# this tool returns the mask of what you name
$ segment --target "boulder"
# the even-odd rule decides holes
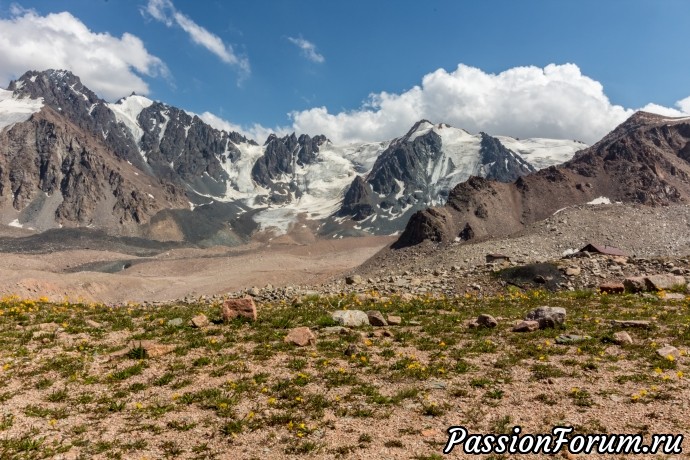
[[[604,283],[599,286],[599,290],[601,293],[614,294],[620,294],[625,292],[625,285],[622,283],[616,283],[612,282],[610,283]]]
[[[629,277],[625,279],[623,284],[626,290],[633,293],[646,291],[647,285],[644,277]]]
[[[337,310],[332,313],[332,318],[342,326],[349,327],[357,327],[366,325],[370,325],[368,315],[364,311],[358,310]]]
[[[371,310],[366,312],[369,322],[372,326],[386,326],[389,324],[388,323],[381,313],[381,312],[375,310]]]
[[[581,268],[578,266],[571,266],[566,268],[565,272],[566,276],[572,277],[581,275]]]
[[[492,316],[488,314],[481,314],[477,317],[476,321],[478,325],[483,327],[490,328],[494,328],[498,325],[498,321]]]
[[[645,320],[612,320],[611,325],[615,327],[628,328],[634,328],[649,329],[651,326],[651,321]]]
[[[671,360],[677,360],[681,357],[680,353],[678,349],[670,345],[665,345],[665,346],[657,350],[657,354],[662,357]]]
[[[631,337],[627,332],[623,331],[620,331],[613,334],[613,341],[618,345],[629,345],[633,344],[633,341]]]
[[[674,287],[686,285],[685,277],[681,276],[674,275],[668,274],[659,274],[657,275],[651,275],[644,278],[646,285],[648,290],[656,290],[654,291],[668,290]]]
[[[297,346],[302,347],[310,345],[314,345],[316,342],[316,337],[308,327],[298,327],[290,330],[286,337],[284,338],[284,342],[293,344]]]
[[[236,299],[229,299],[224,302],[221,308],[221,315],[224,322],[232,320],[239,317],[245,318],[252,321],[256,321],[257,315],[256,305],[252,297],[246,296],[247,297]]]
[[[539,325],[540,329],[552,328],[561,325],[565,322],[566,314],[566,310],[561,307],[556,307],[542,306],[531,311],[523,318],[527,321],[536,321]]]
[[[190,323],[191,326],[197,328],[202,328],[208,326],[210,323],[209,319],[204,314],[200,314],[191,318]]]
[[[361,276],[359,275],[350,275],[345,278],[345,280],[346,284],[351,285],[362,284],[363,280]]]
[[[391,315],[387,315],[387,321],[388,325],[396,326],[402,324],[402,318],[399,316]]]
[[[535,331],[539,329],[539,322],[535,321],[521,321],[513,327],[512,332],[531,332]]]

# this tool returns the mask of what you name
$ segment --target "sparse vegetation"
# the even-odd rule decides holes
[[[213,458],[220,453],[259,440],[269,456],[322,455],[343,458],[360,449],[403,449],[412,445],[431,426],[438,435],[409,453],[411,458],[439,458],[440,442],[450,419],[477,432],[508,432],[521,409],[513,406],[528,394],[533,409],[558,406],[559,415],[544,415],[535,425],[522,428],[546,432],[552,424],[571,423],[572,415],[583,412],[612,429],[625,430],[606,414],[623,407],[629,418],[687,432],[690,428],[685,418],[671,415],[645,421],[652,407],[671,408],[688,396],[686,351],[690,345],[690,300],[668,301],[625,295],[603,299],[599,294],[528,292],[515,291],[494,297],[420,298],[405,302],[395,298],[383,302],[363,301],[345,295],[332,299],[310,296],[296,307],[279,302],[262,305],[258,322],[213,323],[203,330],[186,326],[189,317],[201,313],[218,320],[218,306],[198,304],[110,308],[102,305],[59,303],[8,298],[0,300],[0,368],[1,372],[0,457],[43,458],[71,450],[85,457]],[[335,335],[322,332],[333,325],[327,314],[335,303],[341,307],[372,309],[402,317],[407,325],[388,328],[390,338],[369,327]],[[559,345],[554,340],[564,330],[552,329],[523,334],[510,333],[511,321],[521,318],[526,310],[545,304],[567,308],[566,331],[592,337],[583,343]],[[609,319],[653,317],[657,317],[653,329],[631,330],[634,344],[622,348],[613,344]],[[306,325],[318,333],[318,345],[299,349],[282,342],[287,328]],[[496,329],[469,329],[463,324],[484,311],[504,319]],[[363,433],[355,430],[365,418],[368,424],[386,426],[395,412],[404,425]],[[147,341],[171,346],[166,354],[151,356],[141,344]],[[656,354],[656,348],[667,343],[680,349],[681,359]],[[183,326],[167,325],[172,318],[182,318]],[[85,320],[96,322],[102,327],[87,328]],[[199,439],[197,429],[210,434]],[[357,352],[343,353],[353,344]],[[675,409],[656,413],[679,414]]]

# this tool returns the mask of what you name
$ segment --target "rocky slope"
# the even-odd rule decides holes
[[[137,234],[141,226],[148,223],[162,209],[174,209],[188,206],[183,191],[169,183],[163,183],[154,177],[140,174],[138,169],[128,161],[114,156],[102,142],[49,107],[44,107],[27,121],[0,132],[0,211],[14,219],[14,226],[29,225],[41,230],[57,226],[84,226],[103,225],[118,229],[124,234]]]
[[[553,166],[520,178],[509,184],[473,177],[453,188],[445,206],[426,209],[413,215],[403,233],[395,244],[398,248],[417,244],[426,240],[449,243],[458,240],[483,239],[508,235],[517,232],[526,225],[546,218],[563,208],[595,201],[637,203],[653,206],[690,203],[690,118],[674,119],[642,112],[638,112],[595,145],[578,153],[573,159],[557,167]]]

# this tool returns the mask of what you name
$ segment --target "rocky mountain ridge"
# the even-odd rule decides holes
[[[18,152],[10,140],[3,142],[5,163],[12,157],[14,166],[0,171],[0,197],[14,190],[1,220],[41,229],[64,225],[79,226],[88,225],[128,234],[136,229],[123,230],[119,227],[126,221],[150,226],[138,233],[155,238],[188,238],[191,233],[210,241],[228,240],[214,235],[232,233],[231,241],[245,238],[258,229],[288,232],[300,219],[307,219],[316,234],[332,237],[365,234],[389,234],[401,230],[411,214],[430,205],[444,204],[452,187],[473,174],[509,182],[536,169],[525,159],[536,150],[557,149],[553,161],[542,155],[538,162],[560,161],[565,153],[568,158],[585,145],[573,141],[525,140],[492,137],[484,133],[472,135],[463,130],[422,120],[402,137],[384,142],[334,145],[325,136],[291,135],[280,137],[273,135],[262,145],[239,134],[215,129],[192,113],[135,94],[112,104],[103,100],[83,85],[78,77],[64,70],[30,71],[9,84],[12,101],[36,101],[37,111],[23,118],[10,110],[0,116],[10,121],[3,130],[4,135],[36,121],[49,109],[54,124],[69,125],[72,135],[90,138],[97,153],[126,164],[126,177],[131,181],[138,177],[165,191],[165,200],[154,207],[145,204],[149,194],[128,192],[128,201],[119,195],[92,193],[110,179],[86,170],[95,163],[87,161],[80,174],[71,175],[72,190],[79,198],[65,200],[54,206],[36,199],[48,172],[27,167],[29,163],[41,164],[42,153],[25,147],[18,161]],[[95,213],[91,211],[106,201],[111,202],[111,212]],[[140,199],[143,203],[134,213],[126,202]],[[205,221],[202,232],[190,228],[198,221]],[[92,176],[102,185],[85,185]],[[51,222],[51,207],[61,207]]]
[[[670,118],[642,112],[638,112],[595,145],[576,154],[570,161],[519,178],[511,183],[501,183],[474,176],[453,189],[445,206],[425,209],[413,215],[395,246],[399,248],[414,245],[426,240],[447,243],[459,240],[482,239],[505,236],[518,231],[528,224],[545,219],[561,209],[598,200],[660,206],[690,203],[690,118]]]

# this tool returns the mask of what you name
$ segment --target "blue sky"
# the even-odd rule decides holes
[[[690,39],[690,2],[686,0],[580,0],[384,1],[246,0],[220,1],[160,0],[29,0],[9,2],[0,0],[0,85],[28,69],[60,65],[80,75],[86,84],[108,99],[134,91],[202,115],[212,122],[259,137],[271,130],[323,132],[339,141],[382,139],[403,134],[414,119],[427,118],[472,130],[519,136],[571,137],[593,142],[636,109],[645,108],[675,116],[690,112],[690,61],[686,52]],[[64,36],[64,49],[47,51],[45,27]],[[106,58],[93,69],[83,62],[82,46]],[[52,38],[50,46],[61,43],[62,36]]]

